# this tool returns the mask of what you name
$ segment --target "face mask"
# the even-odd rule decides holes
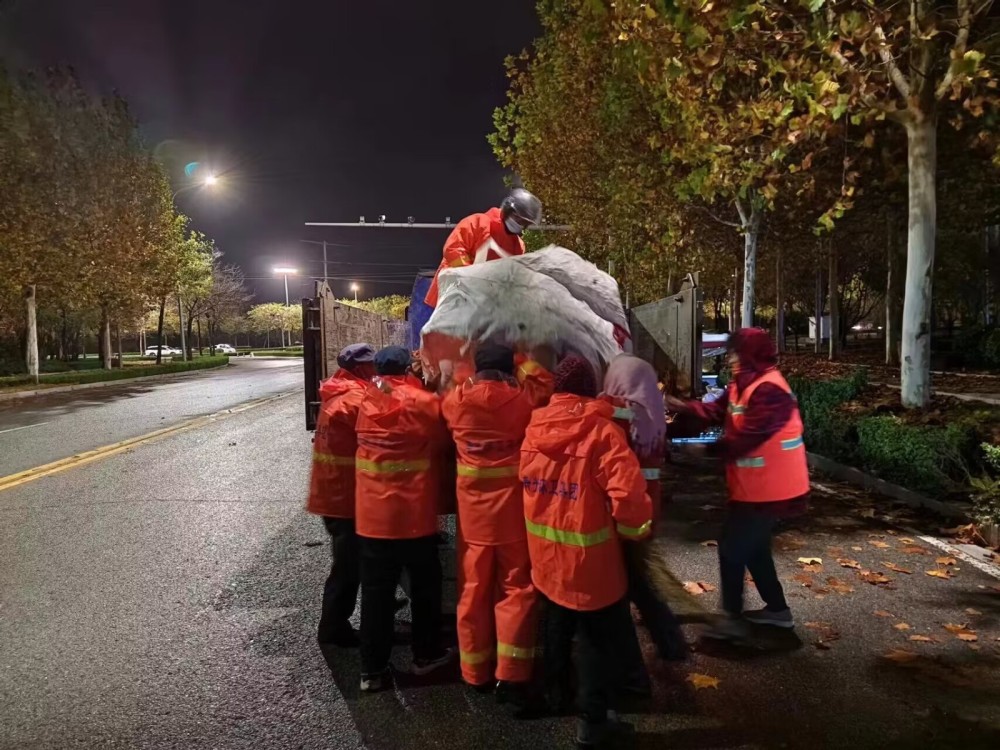
[[[520,235],[524,228],[517,222],[513,215],[509,215],[504,220],[504,224],[508,232],[515,235]]]

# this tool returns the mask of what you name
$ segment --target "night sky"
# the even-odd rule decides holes
[[[9,0],[0,6],[0,49],[6,62],[21,67],[72,65],[89,88],[98,92],[118,91],[128,99],[147,140],[170,166],[175,189],[188,183],[182,167],[195,160],[224,178],[216,190],[188,190],[176,199],[180,210],[192,217],[194,227],[214,239],[228,261],[242,265],[259,302],[283,299],[282,283],[270,277],[274,264],[292,264],[308,275],[321,275],[321,248],[298,240],[330,240],[331,275],[345,277],[334,290],[346,296],[351,279],[359,279],[362,296],[408,292],[415,269],[438,264],[445,231],[305,228],[304,221],[371,221],[386,213],[388,221],[456,219],[499,203],[505,193],[504,176],[486,142],[494,108],[505,101],[504,57],[522,50],[539,32],[533,0],[426,0],[324,0]],[[307,294],[312,284],[290,282],[293,298]]]

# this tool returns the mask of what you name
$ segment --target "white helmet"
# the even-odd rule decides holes
[[[527,228],[531,226],[540,224],[542,219],[542,205],[539,199],[528,191],[522,188],[516,188],[506,197],[501,205],[501,213],[503,218],[513,217],[522,228]]]

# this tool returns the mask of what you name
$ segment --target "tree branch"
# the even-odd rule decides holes
[[[743,229],[742,225],[735,222],[728,221],[721,218],[716,215],[706,207],[698,205],[695,207],[702,211],[719,224],[738,229]]]
[[[883,30],[880,24],[876,24],[874,28],[874,33],[879,45],[878,49],[879,55],[883,63],[886,67],[890,79],[904,99],[909,99],[910,95],[910,84],[905,75],[900,69],[893,57]]]
[[[949,56],[950,63],[947,71],[935,92],[935,99],[941,101],[952,86],[957,68],[957,62],[964,57],[966,51],[974,13],[971,0],[958,0],[958,31]]]

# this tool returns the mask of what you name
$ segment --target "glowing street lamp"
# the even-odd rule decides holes
[[[358,298],[359,284],[352,282],[350,288],[354,293],[354,301],[357,302]]]
[[[202,187],[210,188],[215,186],[220,182],[220,178],[214,174],[209,173],[203,180],[189,184],[180,188],[173,193],[173,200],[182,192]]]
[[[299,272],[296,268],[288,267],[274,267],[273,271],[275,275],[283,276],[284,280],[285,296],[285,301],[286,307],[289,307],[289,301],[288,278],[289,275],[295,275]],[[283,328],[282,333],[282,343],[284,346],[284,337],[285,333]],[[289,330],[289,345],[291,342],[291,335]]]

